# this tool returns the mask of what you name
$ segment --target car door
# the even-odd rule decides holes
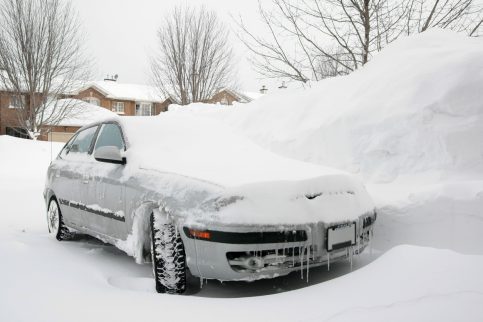
[[[94,160],[94,165],[89,169],[86,182],[83,187],[85,196],[87,203],[84,215],[89,228],[94,231],[108,237],[113,237],[117,239],[124,239],[127,234],[127,230],[125,222],[125,188],[120,179],[121,179],[125,165],[98,161]],[[93,150],[93,155],[95,155],[96,150],[102,147],[109,146],[114,146],[120,150],[125,151],[125,145],[121,129],[118,124],[113,122],[102,124],[100,129]]]
[[[66,224],[79,227],[83,225],[83,213],[82,208],[85,202],[82,197],[81,191],[84,174],[83,168],[91,150],[94,136],[97,131],[98,126],[92,126],[77,133],[62,150],[52,169],[55,177],[55,184],[53,188],[60,206]]]

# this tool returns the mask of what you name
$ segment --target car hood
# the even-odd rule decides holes
[[[292,181],[277,181],[253,183],[224,189],[217,197],[206,200],[199,210],[187,216],[188,223],[192,224],[201,222],[206,224],[263,225],[296,225],[322,222],[326,224],[353,221],[358,219],[361,215],[373,212],[375,208],[374,204],[362,183],[354,176],[338,174],[340,175],[327,175],[309,179]]]

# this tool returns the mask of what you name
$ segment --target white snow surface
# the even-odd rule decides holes
[[[381,255],[381,250],[375,250],[376,261],[367,253],[355,258],[352,274],[348,262],[334,263],[328,273],[325,267],[311,269],[309,284],[296,273],[282,278],[245,283],[222,283],[211,281],[199,292],[186,296],[159,295],[155,292],[150,264],[138,265],[132,259],[116,249],[89,238],[83,238],[67,242],[59,242],[48,235],[43,202],[41,197],[46,169],[50,160],[51,143],[31,141],[0,136],[0,153],[7,157],[0,159],[0,202],[2,209],[0,220],[0,286],[0,321],[65,321],[66,317],[71,321],[157,321],[161,319],[173,321],[267,321],[275,318],[280,321],[454,321],[462,318],[466,321],[481,321],[483,314],[481,303],[483,299],[483,255],[461,255],[453,251],[407,245],[397,246]],[[52,144],[53,155],[60,150],[61,144]],[[407,227],[402,224],[397,228],[402,232]],[[376,239],[381,228],[377,226]]]
[[[389,46],[363,68],[347,76],[324,80],[304,90],[288,90],[280,91],[234,109],[217,109],[208,104],[193,104],[185,109],[190,113],[220,118],[250,137],[262,146],[283,155],[361,174],[367,182],[392,182],[397,176],[437,170],[440,175],[459,174],[478,172],[483,174],[483,143],[481,145],[483,112],[483,93],[480,86],[483,81],[483,39],[471,38],[447,31],[431,30],[425,33],[402,39]]]
[[[105,321],[161,320],[198,321],[438,321],[483,321],[483,211],[482,131],[483,40],[435,30],[398,41],[376,56],[366,67],[351,75],[323,81],[305,90],[284,90],[232,109],[206,105],[193,105],[171,113],[221,120],[241,135],[247,135],[259,145],[289,157],[335,167],[357,174],[364,180],[378,207],[378,219],[375,226],[374,257],[367,251],[354,259],[354,272],[346,262],[333,264],[329,273],[325,267],[311,270],[308,284],[296,273],[282,278],[245,283],[220,283],[212,280],[199,292],[186,297],[155,294],[150,265],[138,265],[117,249],[86,238],[60,243],[48,237],[44,206],[41,195],[52,146],[48,143],[0,137],[0,202],[3,210],[0,219],[0,321],[66,321],[100,320]],[[61,146],[53,144],[54,157]]]

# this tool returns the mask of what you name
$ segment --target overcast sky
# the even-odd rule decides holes
[[[113,75],[118,73],[120,82],[127,83],[150,83],[149,64],[149,58],[156,48],[156,32],[161,23],[164,14],[177,4],[202,5],[217,12],[220,18],[228,25],[234,27],[231,15],[238,17],[240,14],[246,23],[252,26],[254,30],[260,29],[261,24],[258,17],[258,0],[189,0],[185,1],[167,0],[72,0],[73,4],[79,13],[85,33],[87,51],[95,60],[94,77],[101,80],[108,74]],[[247,58],[247,51],[232,32],[230,39],[235,52],[240,87],[245,90],[256,91],[264,84],[274,87],[276,83],[260,79],[259,75],[252,70]]]

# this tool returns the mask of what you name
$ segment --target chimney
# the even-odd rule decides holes
[[[111,74],[111,76],[109,75],[106,76],[106,78],[104,78],[104,81],[109,81],[116,82],[118,78],[118,74],[116,74],[112,76]]]
[[[263,94],[265,94],[268,90],[264,84],[260,90],[260,93]]]

